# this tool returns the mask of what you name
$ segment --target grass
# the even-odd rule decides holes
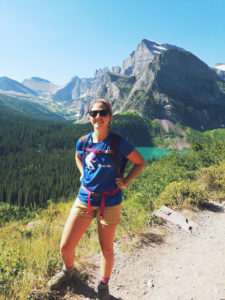
[[[38,221],[33,227],[27,226],[28,219],[6,223],[1,229],[0,236],[0,299],[26,299],[31,299],[34,290],[40,291],[46,288],[46,284],[50,277],[63,267],[59,251],[59,246],[63,228],[73,202],[66,203],[52,204],[49,208],[42,211],[31,221]],[[100,252],[100,249],[97,234],[97,226],[94,220],[82,238],[76,250],[76,260],[75,267],[79,270],[81,264],[86,258]],[[127,211],[124,215],[122,223],[119,227],[116,236],[117,241],[123,236],[132,232],[137,232],[144,224],[142,214],[135,212]],[[131,223],[129,220],[135,220]]]
[[[188,138],[192,138],[195,139],[199,141],[203,141],[203,140],[208,138],[212,138],[212,139],[216,137],[225,137],[225,129],[223,128],[219,128],[202,132],[195,130],[189,127],[188,126],[185,130],[186,133]]]

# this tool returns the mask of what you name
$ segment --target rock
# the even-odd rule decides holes
[[[152,288],[153,286],[154,288],[154,283],[152,279],[150,279],[150,281],[149,279],[147,283],[148,287]]]
[[[144,295],[148,294],[147,293],[147,291],[145,291],[141,294]]]
[[[27,224],[26,228],[27,230],[32,229],[32,228],[40,225],[44,223],[40,220],[35,220],[37,221],[32,221]]]
[[[197,224],[190,220],[185,216],[175,211],[164,205],[159,209],[153,212],[153,215],[155,215],[162,218],[167,221],[179,227],[180,228],[184,229],[189,232],[190,232],[195,228],[197,227]]]

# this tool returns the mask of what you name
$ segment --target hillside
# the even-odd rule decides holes
[[[164,240],[165,236],[156,231],[156,224],[162,224],[160,220],[152,216],[152,211],[164,205],[177,209],[189,209],[189,216],[203,207],[209,207],[209,199],[220,202],[224,200],[225,161],[225,138],[207,139],[200,144],[198,140],[192,144],[189,153],[181,154],[175,151],[171,155],[149,163],[143,171],[123,192],[123,210],[122,221],[118,229],[115,242],[116,252],[116,262],[111,284],[111,294],[126,299],[126,295],[151,296],[158,291],[162,296],[167,291],[163,288],[170,286],[172,281],[181,283],[172,287],[169,293],[177,292],[177,288],[182,282],[185,293],[188,286],[182,279],[207,280],[210,273],[210,288],[214,285],[220,292],[222,275],[220,268],[224,265],[219,260],[222,256],[224,246],[219,238],[223,236],[224,227],[223,225],[224,215],[216,215],[217,222],[211,213],[207,215],[207,222],[200,218],[200,224],[206,226],[192,235],[186,236],[180,232],[179,237],[169,235],[169,240]],[[59,293],[51,293],[46,286],[48,279],[56,272],[61,269],[62,264],[58,249],[64,224],[76,195],[76,191],[68,198],[64,198],[64,202],[58,203],[49,202],[46,209],[33,211],[23,208],[19,208],[9,204],[0,206],[0,218],[1,224],[0,238],[5,241],[0,246],[0,260],[1,264],[0,275],[0,295],[4,298],[15,299],[27,299],[28,297],[36,299],[60,299],[64,297],[93,298],[95,294],[94,287],[98,278],[94,276],[98,270],[99,245],[96,236],[96,222],[92,224],[79,244],[76,255],[76,281],[67,288],[62,287]],[[194,293],[190,296],[195,296],[200,290],[191,286],[188,291]],[[196,264],[196,259],[207,255],[207,266],[203,260]],[[195,270],[205,271],[201,274],[196,274]],[[132,280],[141,280],[141,290],[138,282]],[[151,281],[155,287],[149,290]],[[170,271],[165,273],[165,264]],[[217,247],[212,246],[212,240],[216,243]],[[174,258],[179,264],[174,265]],[[216,276],[211,278],[214,271]],[[32,171],[32,167],[26,166]],[[192,272],[186,272],[191,268]],[[57,158],[61,157],[62,151]],[[29,220],[33,222],[28,225]]]
[[[31,89],[36,92],[39,96],[41,96],[45,98],[51,97],[51,94],[57,91],[60,87],[45,79],[38,77],[31,77],[33,78],[23,80],[22,84],[27,87]]]
[[[37,93],[29,88],[22,84],[17,81],[11,79],[7,77],[0,77],[0,90],[7,92],[11,92],[17,94],[23,94],[32,96],[36,96],[37,94]]]
[[[69,195],[74,192],[79,181],[74,162],[75,144],[78,138],[88,130],[88,125],[75,126],[69,122],[56,122],[26,117],[20,114],[9,114],[7,110],[7,113],[0,113],[0,138],[1,142],[0,147],[0,163],[1,167],[0,172],[0,198],[2,202],[23,207],[29,207],[34,209],[36,207],[45,207],[50,199],[54,202],[58,201],[60,197]]]
[[[78,124],[74,124],[70,122],[55,122],[25,117],[24,115],[16,113],[9,113],[10,110],[5,110],[0,107],[1,112],[0,117],[0,138],[1,142],[0,149],[1,156],[0,187],[0,197],[2,202],[18,205],[22,207],[45,207],[50,199],[54,202],[58,202],[61,197],[68,196],[74,192],[79,184],[79,175],[73,175],[76,171],[74,160],[75,146],[79,137],[93,130],[90,123]],[[121,135],[137,147],[162,146],[167,146],[176,144],[177,138],[182,139],[179,132],[171,129],[166,132],[162,128],[156,121],[150,121],[142,117],[135,113],[130,112],[115,115],[112,122],[111,127],[113,131]],[[187,128],[185,134],[190,141],[195,140],[202,142],[216,138],[217,136],[223,138],[225,129],[215,130],[208,133],[203,133]]]
[[[33,101],[31,101],[21,96],[11,96],[3,94],[0,93],[0,114],[16,115],[32,117],[40,119],[53,120],[57,121],[61,121],[66,120],[59,114],[55,113],[50,110],[45,106]]]
[[[2,202],[20,206],[33,208],[38,207],[45,207],[49,200],[56,202],[62,197],[68,197],[74,193],[79,183],[79,178],[74,161],[75,146],[78,138],[93,130],[90,123],[82,124],[74,124],[70,122],[56,122],[26,117],[22,114],[16,113],[12,114],[10,110],[0,108],[0,141],[1,139],[0,150],[1,157],[0,162],[1,166],[0,173],[0,198]],[[153,138],[157,136],[161,137],[163,132],[161,128],[155,124],[135,114],[124,114],[115,116],[111,126],[112,130],[120,134],[136,146],[152,146],[154,142]],[[144,135],[139,135],[141,131]],[[167,137],[164,131],[165,139]]]

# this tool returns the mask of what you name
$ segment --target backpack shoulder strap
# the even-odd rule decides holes
[[[123,176],[121,169],[119,165],[119,146],[121,138],[121,136],[113,132],[111,132],[111,138],[110,145],[110,149],[113,150],[112,158],[115,164],[117,172],[118,177]]]
[[[85,135],[80,138],[82,143],[83,145],[85,141],[88,135],[89,134]]]
[[[82,146],[82,150],[85,150],[86,146],[88,143],[91,137],[92,133],[88,133],[90,134],[85,135],[80,138],[81,140]]]
[[[81,140],[82,148],[83,152],[82,156],[82,160],[83,170],[85,166],[85,158],[86,152],[85,148],[86,150],[86,145],[87,145],[91,137],[92,133],[88,133],[90,134],[85,135],[80,138]]]

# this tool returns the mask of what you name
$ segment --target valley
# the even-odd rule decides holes
[[[223,212],[215,219],[216,213],[200,211],[213,200],[219,208],[225,197],[225,95],[224,64],[218,64],[212,69],[193,54],[175,45],[161,44],[144,39],[121,65],[97,70],[92,78],[80,78],[76,75],[65,85],[59,86],[43,78],[33,77],[20,83],[7,77],[0,77],[0,246],[0,298],[9,299],[59,299],[77,297],[72,288],[61,295],[50,294],[46,287],[46,283],[55,272],[61,269],[61,260],[58,249],[64,223],[80,186],[80,176],[74,161],[76,143],[80,137],[92,131],[92,127],[88,120],[88,110],[90,102],[96,97],[103,97],[109,100],[112,105],[114,113],[112,122],[110,126],[111,130],[123,136],[145,155],[147,161],[145,169],[124,191],[122,221],[116,236],[119,272],[113,274],[115,286],[112,291],[116,298],[122,295],[125,300],[130,294],[140,295],[140,287],[143,299],[157,295],[158,291],[163,298],[167,294],[163,286],[180,283],[183,275],[193,286],[188,296],[200,296],[187,273],[188,267],[188,258],[184,263],[184,267],[176,268],[177,276],[161,277],[168,262],[177,258],[183,259],[182,253],[189,254],[192,244],[204,257],[204,250],[196,239],[202,238],[211,249],[209,243],[206,218],[216,231],[222,224]],[[188,237],[176,230],[177,236],[168,231],[168,239],[153,248],[159,235],[144,234],[155,228],[164,228],[161,220],[153,215],[153,211],[163,205],[178,210],[186,210],[205,226],[196,236]],[[93,291],[88,297],[95,297],[92,277],[96,269],[91,262],[90,269],[83,269],[83,263],[89,256],[98,257],[99,249],[96,237],[96,224],[92,224],[78,247],[76,267],[79,282],[86,287],[83,291]],[[142,276],[143,286],[136,285],[132,280],[127,282],[123,272],[131,273],[152,258],[151,253],[156,259],[140,273],[136,272],[137,280]],[[210,296],[214,287],[218,290],[218,295],[223,292],[220,280],[218,280],[210,286]],[[155,287],[149,287],[144,278],[146,273],[154,281]],[[141,260],[137,259],[147,248],[150,254]],[[185,241],[184,247],[176,248],[180,238]],[[116,279],[117,275],[123,283],[124,292]],[[175,299],[176,290],[171,290],[171,299]],[[175,256],[169,254],[165,246],[175,252]],[[137,252],[132,256],[124,254],[133,250]],[[169,265],[170,276],[173,272],[173,264]],[[34,222],[35,226],[28,227],[28,222]],[[127,260],[131,262],[130,266],[125,266]],[[213,237],[218,246],[220,241]],[[139,242],[144,251],[138,248]],[[209,268],[213,266],[211,258]],[[220,271],[218,262],[216,269]],[[127,170],[131,167],[128,163]]]

